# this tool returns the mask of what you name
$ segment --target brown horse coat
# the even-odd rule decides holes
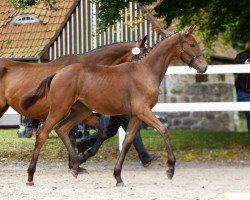
[[[157,103],[160,83],[164,76],[168,66],[171,61],[176,58],[180,58],[194,68],[199,72],[204,73],[207,67],[207,62],[201,54],[201,51],[196,41],[191,34],[196,26],[191,27],[167,38],[162,40],[146,57],[136,62],[129,62],[118,65],[110,66],[74,64],[67,67],[59,71],[54,75],[50,76],[47,81],[51,82],[50,88],[47,99],[50,105],[50,110],[44,125],[39,131],[39,140],[36,141],[36,146],[34,150],[33,158],[30,164],[28,182],[32,182],[33,178],[34,170],[39,152],[46,139],[48,134],[55,125],[62,122],[69,125],[69,129],[92,113],[93,110],[100,113],[113,115],[126,114],[132,115],[128,126],[127,133],[120,156],[115,167],[114,174],[117,181],[117,185],[122,185],[121,172],[123,162],[133,140],[135,133],[139,126],[141,121],[143,121],[157,129],[161,134],[165,141],[168,154],[168,159],[167,163],[169,167],[167,171],[169,178],[173,178],[175,166],[175,159],[170,141],[168,130],[152,113],[151,108]],[[30,101],[35,96],[37,100],[46,94],[44,87],[48,87],[49,83],[42,86],[27,94],[22,103],[26,109],[37,101]],[[66,130],[63,130],[60,136],[72,156],[76,158],[76,153],[67,140]],[[78,163],[76,159],[73,169],[75,177],[77,174]],[[67,122],[67,118],[61,121],[62,117],[68,114],[71,118],[71,125]],[[76,116],[74,111],[80,108],[83,114],[80,116]],[[64,101],[60,100],[64,97]]]
[[[43,100],[36,104],[36,106],[31,109],[27,110],[23,110],[20,106],[20,100],[22,96],[33,88],[37,86],[40,82],[50,74],[57,71],[66,66],[75,63],[90,64],[118,64],[132,59],[133,56],[131,52],[132,48],[136,46],[134,42],[129,42],[127,43],[120,43],[109,45],[105,47],[100,48],[81,55],[70,55],[64,56],[56,60],[46,63],[42,64],[22,62],[3,59],[0,59],[0,118],[10,106],[15,110],[22,115],[32,118],[37,119],[46,119],[49,109],[48,102]],[[145,39],[139,41],[139,47],[143,47],[146,40],[147,36],[143,38]]]

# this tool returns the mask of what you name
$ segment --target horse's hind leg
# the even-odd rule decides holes
[[[79,160],[80,164],[87,161],[89,158],[95,156],[98,150],[104,141],[108,138],[106,134],[104,134],[103,129],[103,128],[100,124],[99,120],[95,117],[95,116],[91,118],[87,118],[84,122],[86,124],[93,127],[96,127],[99,134],[98,134],[99,136],[92,147],[85,152],[84,152],[80,155]]]
[[[47,139],[50,132],[59,121],[65,116],[69,113],[71,105],[70,101],[66,102],[65,100],[63,105],[56,102],[52,102],[50,111],[46,119],[44,124],[40,129],[37,135],[36,139],[35,146],[30,164],[28,170],[28,180],[27,185],[34,185],[33,181],[33,177],[36,169],[36,166],[39,154],[42,147]],[[67,149],[71,154],[71,156],[77,158],[77,154],[75,153],[74,149],[71,144],[67,132],[67,137],[66,137],[59,135],[63,140],[64,144],[65,144]],[[76,163],[77,167],[78,163]]]
[[[76,128],[76,126],[72,128],[69,132],[69,138],[72,145],[75,150],[76,146],[77,145],[75,132],[77,131]],[[73,168],[72,167],[71,162],[71,158],[69,153],[68,156],[69,164],[68,162],[69,165],[69,169]]]
[[[69,150],[68,145],[69,147],[68,143],[70,143],[69,135],[69,131],[76,125],[82,122],[83,120],[92,115],[92,111],[82,104],[83,105],[78,104],[76,108],[76,106],[71,110],[70,114],[55,127],[55,130],[66,146],[70,155],[71,160],[70,161],[69,166],[74,177],[76,177],[79,171],[79,166],[78,157],[76,153],[75,154],[75,149],[70,145],[73,148]]]
[[[32,158],[30,164],[28,168],[28,182],[26,184],[31,186],[34,185],[33,178],[36,169],[36,165],[40,151],[43,145],[47,139],[48,137],[49,132],[51,131],[54,125],[53,123],[48,123],[47,125],[46,120],[44,124],[41,128],[40,128],[37,134],[35,145],[35,149],[34,147]],[[51,120],[50,122],[52,122]]]
[[[69,116],[67,117],[67,121],[63,121],[60,125],[55,128],[56,132],[62,130],[60,131],[68,132],[70,133],[69,137],[72,145],[75,149],[76,145],[76,139],[73,134],[72,131],[72,129],[70,130],[74,123],[82,123],[82,122],[90,126],[93,126],[98,128],[99,127],[94,124],[98,123],[99,125],[99,121],[98,120],[93,113],[85,120],[83,122],[83,120],[85,117],[82,112],[82,111],[80,112],[78,108],[78,111],[71,112]],[[69,169],[71,169],[73,168],[71,155],[69,153]],[[85,172],[87,171],[83,168],[79,167],[79,172]],[[75,114],[78,113],[79,115],[79,116]],[[68,131],[69,129],[70,131],[70,132]],[[62,133],[57,133],[60,134]]]

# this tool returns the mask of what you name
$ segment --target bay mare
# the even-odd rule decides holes
[[[195,39],[191,34],[196,26],[191,27],[162,40],[153,50],[142,59],[136,62],[128,62],[111,66],[74,64],[67,67],[50,76],[42,82],[38,88],[24,96],[22,103],[22,107],[27,110],[35,109],[29,106],[39,104],[39,99],[45,99],[49,102],[50,110],[47,118],[44,124],[39,131],[31,162],[28,169],[28,180],[27,184],[33,185],[33,178],[39,153],[41,148],[45,142],[49,133],[55,125],[59,126],[60,137],[66,146],[70,154],[75,160],[74,165],[72,169],[73,175],[77,176],[79,164],[75,150],[71,145],[67,134],[69,130],[81,121],[88,117],[94,110],[99,113],[111,115],[115,115],[126,114],[131,116],[123,146],[114,169],[114,176],[117,182],[117,186],[124,184],[121,178],[121,171],[124,160],[134,138],[136,130],[140,127],[141,120],[157,129],[164,139],[168,155],[167,163],[169,168],[166,173],[170,179],[174,176],[176,158],[173,153],[168,130],[152,113],[151,108],[157,103],[160,83],[164,76],[170,62],[176,58],[180,58],[186,63],[193,67],[200,73],[204,73],[208,67],[205,58],[201,55],[201,51]],[[60,127],[61,123],[68,124],[67,129]],[[81,110],[82,116],[76,113],[77,109]],[[61,119],[67,115],[71,118],[67,118]]]
[[[127,43],[117,43],[93,50],[87,53],[80,55],[70,55],[64,56],[56,60],[46,63],[41,64],[35,63],[29,63],[25,62],[15,61],[4,59],[0,59],[0,118],[4,114],[9,107],[10,106],[16,111],[22,115],[35,119],[46,119],[49,110],[49,106],[46,101],[40,101],[36,106],[29,110],[25,110],[20,107],[20,100],[23,95],[35,87],[45,78],[52,73],[58,71],[64,67],[74,63],[89,64],[105,64],[109,65],[113,64],[117,64],[128,61],[132,59],[133,55],[130,51],[136,46],[135,42],[129,42]],[[139,47],[143,47],[147,37],[143,38],[145,39],[139,41]],[[93,82],[95,81],[93,78]]]
[[[83,54],[81,55],[70,55],[64,56],[56,60],[43,64],[22,62],[3,59],[0,59],[0,117],[4,116],[3,115],[10,106],[16,111],[22,115],[30,118],[37,119],[46,119],[49,111],[49,105],[46,100],[39,101],[32,109],[25,110],[20,107],[20,101],[22,96],[26,93],[31,90],[35,87],[45,78],[50,74],[59,70],[66,66],[74,63],[89,64],[117,64],[131,60],[134,56],[130,51],[136,46],[136,42],[127,42],[125,43],[118,43],[99,48]],[[87,119],[83,122],[89,125],[100,128],[97,120],[93,114]],[[147,38],[147,35],[141,40],[140,38],[138,42],[138,47],[144,48],[144,44]],[[63,101],[66,97],[62,97],[59,102]],[[145,53],[146,49],[143,49],[141,53]],[[72,143],[76,141],[71,138]],[[71,162],[69,162],[69,166],[71,169]],[[69,77],[71,79],[75,77]],[[95,82],[94,78],[92,81]]]

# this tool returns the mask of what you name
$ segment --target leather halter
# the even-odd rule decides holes
[[[183,48],[183,42],[181,32],[178,32],[178,39],[180,50],[180,54],[181,52],[180,58],[182,59],[183,54],[186,53],[189,57],[190,55],[191,59],[189,63],[188,64],[188,65],[191,69],[192,65],[192,64],[194,60],[195,59],[201,56],[202,56],[202,54],[194,55],[187,51]]]

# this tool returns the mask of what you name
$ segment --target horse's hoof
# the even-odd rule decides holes
[[[88,173],[87,169],[80,167],[79,166],[78,173],[79,174],[89,174],[89,171]]]
[[[71,169],[70,172],[74,177],[75,178],[77,178],[78,174],[78,171],[76,170]]]
[[[173,178],[174,174],[173,170],[170,170],[170,169],[166,171],[168,178],[169,179],[171,180]]]
[[[34,186],[34,182],[32,181],[28,182],[25,184],[29,186]]]
[[[115,185],[118,187],[124,187],[126,185],[122,182],[120,182]]]

